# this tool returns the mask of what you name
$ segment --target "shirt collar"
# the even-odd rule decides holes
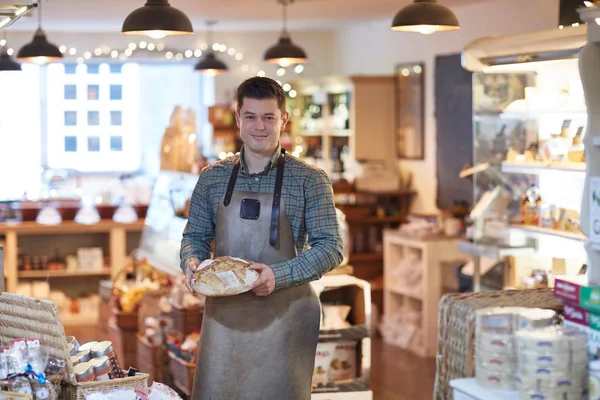
[[[268,172],[272,168],[276,167],[279,156],[281,153],[281,146],[279,143],[277,147],[273,153],[268,164],[264,168],[263,173]],[[242,145],[239,155],[240,159],[241,171],[248,175],[248,171],[244,156],[245,149],[245,145]]]

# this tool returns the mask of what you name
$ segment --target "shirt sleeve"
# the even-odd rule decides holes
[[[190,202],[188,219],[183,234],[180,250],[180,267],[184,272],[187,259],[196,258],[200,261],[210,258],[211,248],[211,244],[215,236],[215,228],[212,208],[208,198],[208,189],[206,181],[206,174],[201,173],[194,189]]]
[[[276,281],[276,290],[320,279],[322,275],[336,268],[343,261],[343,243],[340,227],[338,223],[332,186],[328,176],[324,171],[319,170],[309,178],[305,195],[305,224],[310,248],[291,260],[276,264],[270,266],[274,273]]]

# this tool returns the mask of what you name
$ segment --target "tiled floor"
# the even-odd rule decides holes
[[[374,393],[374,400],[431,400],[435,375],[435,360],[419,358],[406,351],[387,345],[381,339],[377,338],[372,341],[372,358],[371,387]],[[76,336],[80,343],[92,340],[102,340],[107,339],[106,335],[100,333],[98,327],[65,327],[66,334]]]

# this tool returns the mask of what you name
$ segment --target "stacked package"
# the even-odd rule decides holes
[[[588,388],[587,335],[577,329],[570,327],[551,326],[543,329],[526,329],[517,331],[515,335],[518,364],[518,368],[516,376],[520,399],[569,400],[579,400],[588,399]]]
[[[551,310],[517,307],[484,308],[477,312],[476,331],[476,345],[475,349],[476,359],[475,373],[477,381],[483,386],[506,390],[517,390],[518,357],[517,344],[514,334],[520,329],[533,329],[551,326],[555,319],[555,312]]]

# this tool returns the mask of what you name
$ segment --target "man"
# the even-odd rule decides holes
[[[227,255],[251,260],[260,275],[250,292],[235,296],[207,298],[205,307],[192,400],[309,400],[320,321],[320,301],[309,282],[317,279],[342,263],[343,244],[337,220],[331,184],[325,172],[286,154],[280,147],[279,138],[288,120],[285,95],[280,85],[270,78],[254,77],[242,82],[237,91],[236,121],[243,143],[240,154],[208,166],[201,172],[190,202],[189,217],[181,244],[181,266],[185,273],[187,286],[191,291],[190,280],[200,262],[211,257],[211,241],[215,241],[214,257]]]

